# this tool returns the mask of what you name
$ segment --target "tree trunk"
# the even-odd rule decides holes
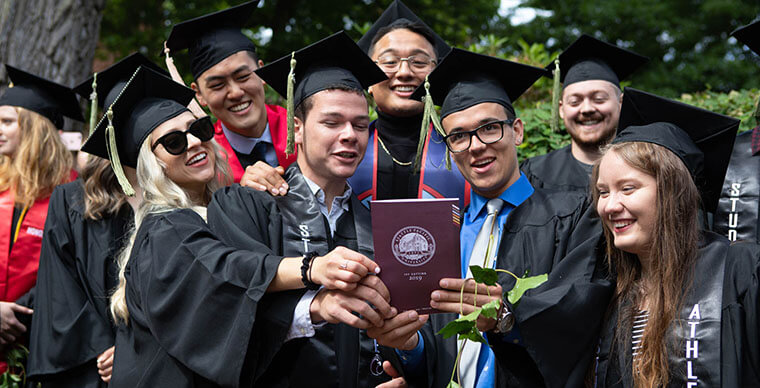
[[[0,58],[0,62],[9,64],[29,72],[68,86],[72,86],[87,78],[91,72],[94,54],[98,40],[102,15],[106,0],[0,0]],[[9,85],[4,65],[0,70],[0,94]]]

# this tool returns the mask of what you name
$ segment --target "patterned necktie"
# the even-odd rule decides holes
[[[498,236],[495,220],[505,201],[495,197],[486,204],[487,216],[476,238],[470,258],[467,272],[467,279],[472,277],[469,265],[477,265],[489,268],[493,266],[497,242],[495,241]],[[493,361],[487,362],[486,358],[493,359],[493,353],[488,346],[471,341],[467,341],[463,350],[460,362],[460,372],[463,388],[469,388],[476,387],[483,387],[487,379],[482,378],[483,371],[493,373]],[[489,256],[483,265],[487,252]],[[485,359],[479,363],[479,358]],[[461,340],[457,344],[461,347]]]

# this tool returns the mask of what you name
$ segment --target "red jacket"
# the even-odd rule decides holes
[[[286,157],[285,152],[287,141],[287,111],[283,107],[272,105],[266,105],[267,118],[271,135],[278,161],[280,166],[286,168],[296,160],[296,154],[290,155]],[[235,182],[239,183],[243,175],[244,170],[235,152],[226,138],[222,129],[221,121],[217,120],[215,124],[215,140],[226,152],[229,165]]]
[[[17,231],[18,236],[9,253],[10,242],[14,238],[11,234],[14,204],[14,195],[10,189],[0,193],[0,300],[13,302],[30,290],[36,282],[42,238],[49,202],[49,197],[37,199],[34,203],[26,212]]]

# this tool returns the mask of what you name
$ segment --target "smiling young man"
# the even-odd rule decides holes
[[[265,84],[254,72],[264,63],[257,57],[255,45],[240,31],[256,8],[259,0],[253,0],[237,6],[176,24],[173,28],[166,43],[167,47],[173,51],[188,49],[194,81],[191,86],[196,93],[196,98],[201,105],[208,108],[217,119],[215,126],[215,139],[227,152],[228,160],[235,182],[240,182],[248,167],[260,162],[270,168],[280,166],[285,168],[295,160],[294,156],[286,157],[285,152],[287,122],[285,108],[265,104]]]
[[[388,302],[390,293],[377,276],[366,276],[359,281],[357,287],[347,291],[316,287],[311,281],[310,269],[315,263],[324,262],[326,256],[337,257],[344,270],[352,263],[352,256],[372,257],[373,253],[370,215],[347,182],[361,160],[367,147],[369,120],[368,105],[363,93],[364,88],[386,78],[345,33],[340,32],[296,52],[295,82],[293,97],[295,121],[294,138],[298,151],[297,162],[287,169],[284,176],[290,188],[286,196],[277,196],[236,185],[218,191],[209,206],[208,215],[209,223],[225,242],[239,248],[251,246],[253,241],[269,245],[274,256],[304,257],[299,277],[307,289],[271,294],[265,297],[269,306],[258,313],[261,325],[253,329],[260,334],[254,339],[272,344],[266,353],[259,356],[259,369],[253,371],[255,386],[332,387],[371,387],[389,380],[383,373],[381,356],[376,343],[362,330],[383,325],[384,320],[395,315]],[[279,94],[286,95],[291,56],[286,56],[257,71]]]
[[[469,265],[503,269],[519,275],[549,274],[549,280],[538,288],[527,292],[517,305],[502,299],[502,291],[510,290],[516,284],[513,277],[500,275],[499,284],[487,293],[484,284],[478,287],[477,305],[481,306],[493,299],[500,300],[502,306],[496,319],[479,318],[478,329],[488,334],[490,346],[469,342],[465,346],[459,363],[462,387],[527,386],[581,386],[593,349],[606,302],[612,289],[609,283],[594,275],[596,263],[593,253],[601,231],[595,223],[584,194],[535,189],[519,170],[516,148],[522,142],[524,125],[511,103],[544,74],[546,70],[462,50],[454,49],[429,77],[433,101],[440,106],[444,139],[454,161],[472,188],[470,205],[466,208],[460,233],[462,278],[470,278]],[[444,386],[450,377],[459,344],[455,338],[443,339],[433,334],[459,313],[468,314],[473,311],[474,281],[464,287],[464,304],[460,303],[460,292],[464,279],[452,278],[439,281],[441,288],[431,294],[431,307],[450,313],[432,316],[422,335],[428,367],[427,379],[434,386]],[[422,97],[424,90],[415,91],[415,97]]]
[[[649,59],[632,52],[596,39],[584,34],[573,43],[559,56],[560,66],[560,78],[563,84],[563,88],[559,103],[559,114],[571,138],[571,145],[527,160],[522,163],[521,168],[534,187],[589,192],[588,180],[592,165],[599,157],[601,147],[609,143],[614,137],[618,122],[622,100],[620,81],[628,76]],[[555,65],[551,63],[546,69],[554,69]]]

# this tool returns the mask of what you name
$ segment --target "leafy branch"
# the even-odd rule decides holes
[[[486,340],[477,328],[477,319],[482,316],[486,318],[496,319],[501,305],[501,300],[493,300],[480,307],[477,306],[477,287],[475,287],[473,307],[474,311],[464,316],[464,289],[467,282],[465,280],[460,291],[460,312],[462,316],[450,322],[437,333],[447,339],[457,334],[459,340],[463,340],[462,345],[459,347],[454,367],[447,388],[460,388],[459,365],[463,349],[468,340],[480,343],[487,344]],[[515,278],[515,286],[503,296],[515,307],[526,291],[538,287],[549,279],[547,274],[528,277],[526,273],[522,278],[507,270],[485,268],[473,265],[470,269],[473,275],[472,280],[490,286],[495,286],[498,280],[498,272],[509,274]],[[489,297],[491,292],[486,288]]]
[[[22,388],[26,386],[26,377],[24,365],[29,353],[28,349],[22,345],[18,345],[5,352],[8,368],[0,377],[0,388]]]

